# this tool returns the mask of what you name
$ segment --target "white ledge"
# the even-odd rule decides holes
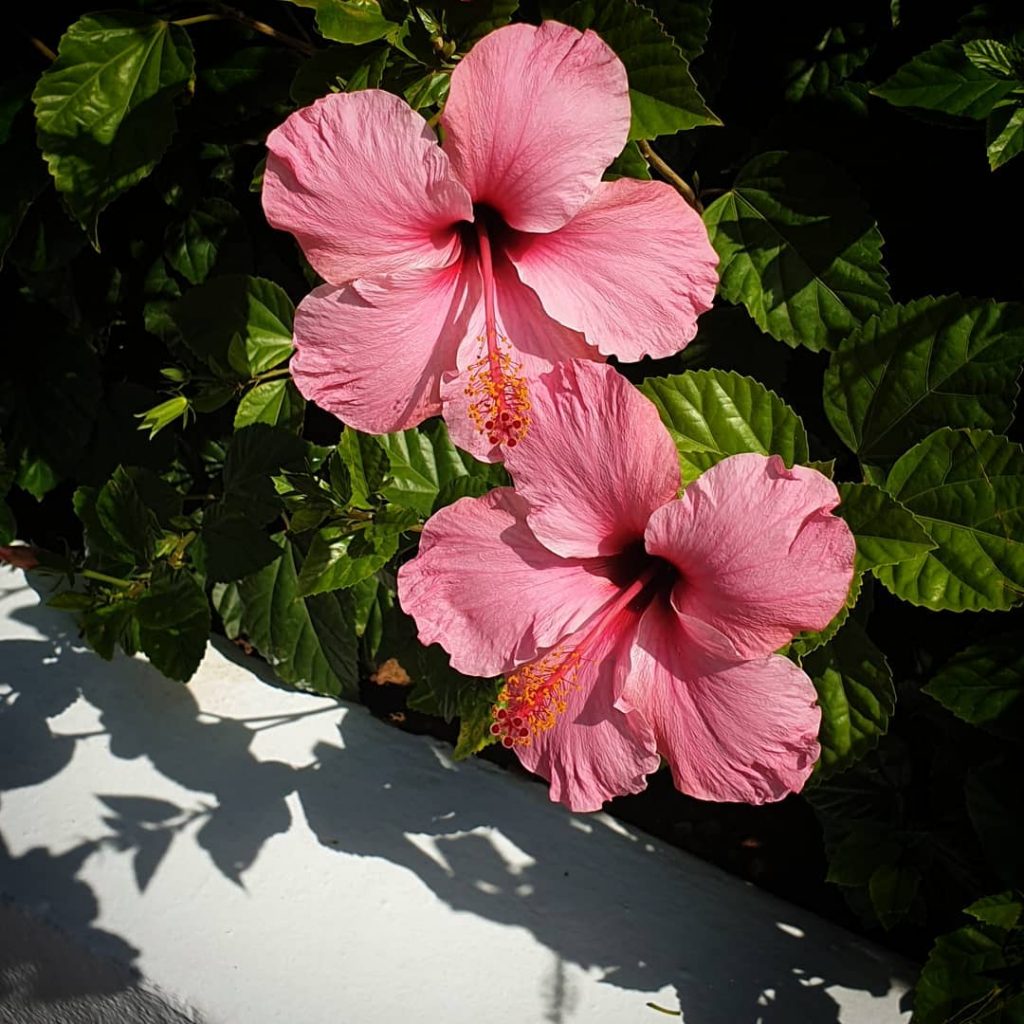
[[[447,746],[378,724],[361,708],[274,687],[215,643],[188,687],[166,680],[141,659],[105,662],[82,648],[70,617],[43,607],[20,573],[0,571],[0,890],[95,953],[118,960],[209,1024],[387,1024],[391,1022],[651,1024],[671,1020],[645,1004],[683,1011],[685,1024],[885,1024],[908,1019],[898,1008],[912,972],[894,956],[603,814],[575,816],[548,802],[545,790],[479,761],[453,763]]]

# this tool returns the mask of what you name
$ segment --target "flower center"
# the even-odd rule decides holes
[[[637,619],[658,595],[668,593],[678,576],[676,570],[666,562],[646,556],[644,569],[593,617],[576,636],[556,646],[539,658],[509,673],[493,707],[490,731],[507,748],[530,745],[534,736],[553,727],[559,715],[567,709],[569,696],[576,685],[579,669],[588,659],[588,654],[609,638],[609,634],[623,629],[623,619]]]
[[[516,447],[528,430],[530,402],[521,364],[514,360],[508,339],[498,333],[495,303],[495,280],[491,240],[488,232],[486,211],[479,210],[476,216],[475,225],[485,309],[485,335],[479,338],[481,355],[470,367],[465,393],[470,399],[469,414],[478,431],[486,435],[489,443]]]

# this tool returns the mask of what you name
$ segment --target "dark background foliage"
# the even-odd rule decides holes
[[[117,169],[132,179],[100,213],[86,173],[58,195],[39,150],[102,166],[111,153],[36,124],[30,96],[66,31],[90,6],[37,4],[3,40],[5,79],[0,93],[2,304],[6,329],[0,393],[0,544],[17,535],[75,584],[61,599],[100,654],[139,649],[172,678],[191,675],[211,627],[272,659],[283,682],[365,700],[382,717],[451,738],[461,755],[484,747],[495,684],[453,677],[438,650],[422,651],[393,598],[394,566],[414,549],[419,525],[434,508],[502,482],[502,474],[457,454],[437,424],[375,442],[300,400],[285,375],[292,308],[317,280],[290,238],[267,227],[258,201],[265,135],[292,110],[332,88],[378,85],[402,93],[429,117],[442,103],[451,62],[490,26],[510,17],[536,21],[544,14],[586,25],[624,19],[624,34],[651,30],[630,4],[491,2],[382,3],[376,30],[329,14],[330,0],[307,6],[264,0],[238,10],[198,0],[167,4],[138,0],[114,18],[145,27],[158,18],[192,21],[166,37],[190,39],[195,73],[173,76],[137,109]],[[725,267],[755,252],[757,278],[767,289],[773,262],[731,206],[742,192],[785,196],[790,210],[820,217],[820,231],[787,223],[811,270],[830,283],[838,249],[848,242],[879,281],[857,317],[818,311],[811,334],[791,280],[792,336],[724,273],[722,296],[690,347],[674,359],[622,368],[637,383],[667,376],[699,390],[734,370],[774,390],[803,421],[813,461],[834,461],[835,480],[888,488],[889,500],[909,500],[890,474],[893,461],[943,425],[1023,439],[1012,412],[1024,342],[1024,319],[1014,301],[1021,297],[1022,159],[989,169],[984,120],[903,103],[890,88],[900,70],[942,40],[1021,40],[1017,4],[845,2],[662,2],[652,5],[722,127],[709,125],[695,91],[677,106],[678,123],[652,133],[654,151],[695,187]],[[876,561],[841,632],[793,646],[826,701],[826,758],[806,794],[763,809],[705,804],[678,794],[661,772],[646,793],[613,802],[612,812],[920,960],[929,959],[915,1009],[919,1022],[1015,1020],[1023,1001],[1019,890],[1023,887],[1021,717],[1024,665],[1018,579],[998,611],[952,610],[955,599],[925,600],[900,573],[896,565]],[[943,394],[931,414],[907,413],[899,448],[885,454],[845,428],[835,405],[851,399],[842,367],[882,329],[900,352],[921,321],[890,307],[881,261],[896,305],[956,293],[980,298],[975,305],[941,304],[929,329],[936,336],[959,316],[1003,316],[967,413]],[[685,438],[694,406],[675,407],[682,384],[645,384],[671,428]],[[613,171],[647,175],[641,151],[628,148]],[[1018,499],[1002,520],[1014,545],[1023,545]],[[918,521],[887,504],[907,546]],[[288,620],[273,627],[271,608],[286,605]],[[752,158],[784,151],[791,156],[751,166]]]

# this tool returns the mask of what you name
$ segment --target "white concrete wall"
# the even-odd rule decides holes
[[[886,1024],[906,1019],[899,1009],[910,971],[851,935],[603,815],[574,816],[548,802],[545,789],[480,762],[453,764],[445,744],[406,735],[373,720],[363,709],[266,685],[227,645],[214,645],[188,687],[165,680],[140,659],[103,663],[76,640],[72,619],[44,608],[19,574],[0,571],[0,891],[57,924],[101,955],[117,958],[212,1024],[389,1024],[393,1022],[651,1024],[670,1019],[645,1004],[683,1011],[685,1024]]]

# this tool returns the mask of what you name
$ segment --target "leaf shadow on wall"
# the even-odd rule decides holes
[[[527,930],[556,957],[553,978],[537,981],[551,1022],[569,1019],[575,997],[568,962],[600,976],[602,981],[645,996],[673,985],[688,1024],[786,1024],[794,1020],[825,1024],[840,1021],[839,1005],[827,990],[832,985],[883,996],[891,989],[890,967],[827,924],[601,816],[575,816],[549,805],[545,791],[483,763],[453,763],[445,744],[398,734],[360,709],[324,704],[323,698],[288,697],[298,710],[265,722],[217,717],[201,711],[190,689],[164,678],[142,661],[120,658],[111,666],[79,647],[72,620],[43,607],[20,608],[12,617],[37,629],[43,639],[0,641],[0,690],[8,689],[0,711],[0,789],[39,784],[66,769],[75,745],[106,737],[115,758],[145,758],[159,773],[195,794],[188,806],[142,794],[99,792],[106,832],[57,857],[46,851],[53,913],[88,939],[96,903],[63,896],[55,878],[73,895],[83,863],[100,848],[131,852],[139,891],[144,890],[178,842],[196,842],[223,876],[242,886],[265,841],[296,826],[285,800],[295,792],[317,841],[337,853],[378,858],[407,869],[451,908]],[[313,762],[300,767],[256,758],[251,746],[260,728],[290,728],[311,717],[317,731]],[[46,722],[80,697],[98,711],[101,728],[94,734],[63,736]],[[25,889],[24,874],[34,874],[26,856],[0,860],[0,890]],[[338,921],[346,920],[347,893],[337,884],[324,886],[316,898],[336,905]],[[219,651],[253,671],[253,660],[219,642]],[[311,722],[306,722],[296,761],[307,763]],[[133,947],[124,945],[110,952],[131,962]],[[270,670],[260,666],[254,673],[271,682]]]

